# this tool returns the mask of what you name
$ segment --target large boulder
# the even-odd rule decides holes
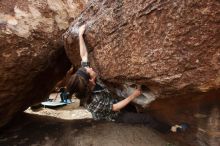
[[[69,24],[84,8],[86,0],[82,0],[75,2],[71,0],[37,0],[39,1],[31,0],[1,0],[0,3],[0,75],[0,127],[3,125],[12,117],[17,113],[24,110],[29,106],[39,102],[45,99],[50,91],[54,86],[56,82],[62,78],[70,67],[71,64],[66,56],[61,37],[63,33],[69,25]]]
[[[91,2],[88,6],[76,20],[72,24],[64,35],[65,47],[68,57],[75,66],[79,66],[80,62],[78,40],[77,41],[78,28],[81,24],[86,23],[87,27],[85,34],[85,39],[88,46],[91,63],[103,80],[115,84],[125,84],[129,82],[145,85],[155,96],[160,98],[175,96],[182,94],[188,94],[194,92],[206,92],[212,89],[218,89],[220,86],[220,27],[219,23],[220,19],[219,12],[220,4],[218,0],[203,0],[199,1],[191,0],[182,1],[164,0],[139,0],[135,1],[131,0],[118,0],[114,1],[104,0],[96,0]]]

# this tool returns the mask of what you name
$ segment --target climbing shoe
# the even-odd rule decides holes
[[[174,132],[182,132],[186,131],[189,127],[189,124],[185,123],[181,123],[180,125],[175,125],[171,127],[171,131]]]

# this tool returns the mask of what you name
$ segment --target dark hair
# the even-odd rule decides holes
[[[89,97],[89,92],[88,81],[86,80],[81,76],[77,74],[73,74],[75,75],[72,75],[67,83],[67,91],[70,93],[70,97],[72,94],[75,94],[76,97],[80,99],[81,103],[81,105],[87,102],[87,100]],[[84,68],[80,68],[79,70],[84,71],[86,74],[86,72]]]

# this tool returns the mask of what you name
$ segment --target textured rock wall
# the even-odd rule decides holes
[[[6,123],[10,118],[18,112],[22,111],[31,105],[41,101],[46,98],[48,94],[53,87],[55,83],[63,77],[70,66],[70,63],[66,56],[61,39],[62,34],[73,20],[82,10],[87,1],[81,0],[76,1],[70,0],[1,0],[0,3],[0,81],[0,127]]]
[[[179,123],[186,123],[190,126],[188,130],[182,134],[166,135],[167,139],[174,139],[180,143],[184,146],[219,146],[220,140],[220,104],[219,100],[220,90],[217,91],[213,91],[199,95],[198,94],[194,94],[179,98],[176,98],[174,101],[172,98],[162,99],[157,100],[151,104],[147,112],[151,114],[158,119],[165,121],[173,125]]]
[[[113,83],[123,83],[129,81],[145,85],[158,97],[166,97],[175,96],[181,94],[187,94],[191,92],[205,92],[211,89],[220,87],[220,26],[219,22],[220,18],[219,12],[220,4],[218,0],[202,0],[198,1],[192,0],[186,0],[182,1],[176,0],[118,0],[114,1],[104,0],[96,0],[91,2],[87,8],[83,12],[72,24],[69,29],[64,35],[65,45],[66,52],[72,63],[77,66],[80,62],[77,39],[78,26],[83,23],[87,23],[87,29],[85,33],[85,37],[90,51],[90,58],[92,65],[97,71],[103,80]]]

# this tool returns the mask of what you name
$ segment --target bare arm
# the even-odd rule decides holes
[[[81,58],[83,62],[88,62],[88,54],[86,46],[83,38],[83,34],[85,30],[85,25],[82,25],[79,29],[79,39],[80,53]]]
[[[119,111],[127,105],[135,98],[139,96],[140,96],[141,92],[141,90],[140,89],[136,89],[132,94],[123,100],[115,104],[113,104],[113,106],[112,110],[115,111]]]

